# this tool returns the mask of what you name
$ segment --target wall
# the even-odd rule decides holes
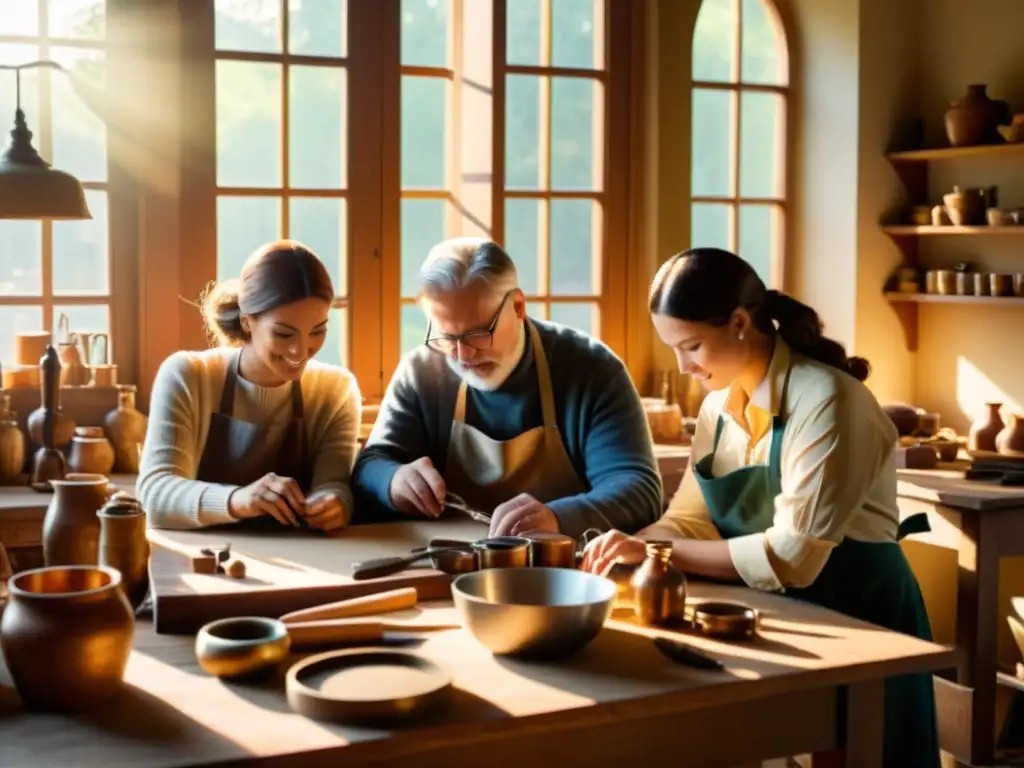
[[[916,42],[902,30],[914,28],[919,15],[915,0],[775,0],[790,40],[793,103],[789,136],[789,223],[785,289],[818,309],[828,334],[871,360],[875,369],[868,383],[882,401],[912,399],[914,383],[913,357],[903,345],[901,325],[880,294],[886,275],[901,261],[897,248],[877,227],[882,214],[899,196],[902,187],[883,155],[897,133],[919,113]],[[649,131],[648,162],[648,197],[658,202],[647,210],[643,267],[649,273],[668,255],[690,244],[690,217],[679,214],[689,196],[690,138],[690,58],[677,55],[680,40],[690,40],[700,1],[662,2],[652,4],[649,36],[655,42],[648,102]],[[672,369],[675,360],[650,331],[655,369]],[[634,313],[630,319],[639,324],[644,318]]]
[[[920,308],[920,345],[916,363],[916,402],[930,410],[940,411],[951,426],[962,429],[983,412],[985,400],[997,400],[1019,410],[1024,403],[1024,378],[1019,360],[1023,349],[1019,328],[1024,321],[1024,309],[977,306],[936,305]],[[975,0],[966,14],[963,5],[949,0],[934,0],[920,18],[922,104],[929,144],[940,145],[944,142],[943,114],[950,101],[960,97],[969,83],[987,83],[992,97],[1007,99],[1016,112],[1024,112],[1024,49],[1020,45],[1020,31],[1024,26],[1024,4],[1013,0]],[[1000,206],[1024,206],[1024,159],[1008,160],[981,158],[950,161],[931,165],[929,181],[931,202],[937,202],[953,185],[970,186],[999,185]],[[983,270],[1024,271],[1024,237],[929,238],[921,247],[922,263],[929,267],[944,267],[963,261],[976,261]]]

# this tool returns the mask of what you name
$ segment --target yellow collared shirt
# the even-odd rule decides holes
[[[765,378],[748,400],[738,388],[712,392],[703,401],[692,445],[691,464],[658,526],[673,530],[681,537],[719,539],[691,465],[712,450],[718,417],[724,415],[723,429],[712,467],[715,478],[745,466],[769,463],[772,418],[782,407],[786,425],[781,452],[781,492],[774,502],[774,521],[767,531],[729,539],[729,552],[738,573],[748,586],[766,591],[810,585],[825,565],[830,552],[844,537],[867,542],[894,542],[899,520],[896,491],[897,479],[894,455],[898,432],[873,395],[862,383],[834,368],[792,352],[779,337]],[[784,403],[781,395],[789,364],[793,363]]]

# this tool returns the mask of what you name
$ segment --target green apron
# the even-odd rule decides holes
[[[930,625],[917,581],[898,542],[867,543],[845,538],[832,551],[822,571],[809,587],[786,589],[786,595],[814,603],[864,621],[931,641]],[[774,520],[774,499],[781,491],[781,448],[785,425],[782,415],[773,417],[768,465],[745,466],[716,479],[711,469],[724,424],[722,415],[718,419],[712,452],[695,463],[694,471],[712,520],[724,539],[766,531]],[[932,674],[916,674],[887,679],[885,686],[885,764],[886,768],[937,768],[940,763]],[[926,516],[921,513],[902,522],[897,538],[929,529]]]

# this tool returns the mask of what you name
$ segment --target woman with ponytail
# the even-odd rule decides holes
[[[149,423],[136,487],[152,527],[191,528],[228,524],[275,528],[304,527],[327,531],[345,527],[352,514],[352,498],[349,482],[356,452],[362,400],[355,379],[348,371],[312,360],[325,343],[334,289],[327,268],[311,250],[292,240],[267,244],[252,254],[243,267],[240,278],[211,285],[203,298],[201,312],[213,349],[175,352],[160,367],[152,390]]]
[[[768,289],[748,262],[722,249],[698,248],[672,256],[657,272],[650,294],[651,319],[662,341],[674,350],[680,371],[700,380],[709,392],[702,405],[692,443],[691,464],[663,517],[633,538],[615,530],[589,543],[582,567],[602,574],[613,562],[641,562],[647,539],[672,539],[675,563],[686,572],[807,600],[890,629],[930,640],[931,633],[919,586],[897,542],[906,532],[927,529],[920,517],[899,523],[894,455],[898,436],[893,424],[863,383],[870,371],[866,359],[848,356],[842,345],[824,336],[821,320],[812,308],[785,294]],[[939,755],[931,674],[895,678],[886,683],[885,766],[892,768],[938,767]]]

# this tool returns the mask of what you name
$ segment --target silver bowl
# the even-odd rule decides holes
[[[561,568],[501,568],[483,570],[458,576],[452,582],[452,596],[464,625],[476,639],[496,654],[540,660],[559,658],[580,650],[597,636],[611,611],[617,587],[611,580],[587,572]]]

